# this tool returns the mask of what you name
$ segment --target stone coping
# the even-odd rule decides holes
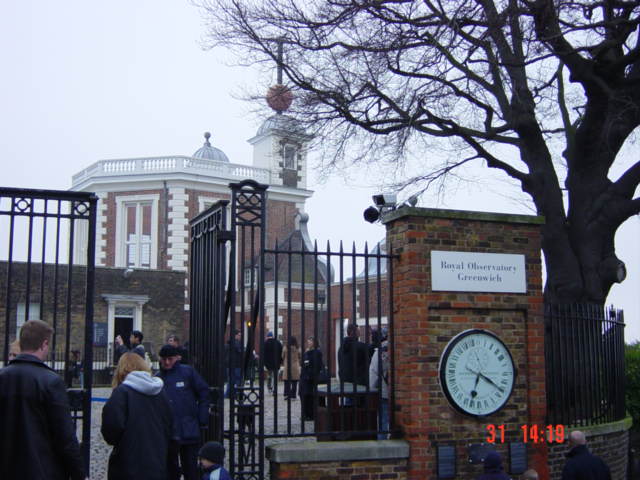
[[[603,424],[588,426],[565,426],[565,437],[568,438],[568,434],[572,431],[577,430],[584,432],[587,438],[591,436],[606,435],[629,430],[633,424],[632,416],[628,416],[622,420],[612,422]]]
[[[279,463],[300,463],[317,462],[378,460],[402,458],[409,458],[409,443],[404,440],[393,440],[340,441],[319,442],[311,441],[300,443],[283,443],[266,447],[266,457],[271,461]]]
[[[390,212],[383,214],[381,220],[383,224],[386,224],[402,218],[411,216],[418,217],[456,219],[475,221],[486,221],[523,224],[534,224],[539,225],[545,223],[545,218],[540,216],[500,213],[443,209],[421,208],[404,206]]]

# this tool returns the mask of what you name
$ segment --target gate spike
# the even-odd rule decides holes
[[[343,242],[341,239],[339,245],[340,254],[344,253],[343,252]]]

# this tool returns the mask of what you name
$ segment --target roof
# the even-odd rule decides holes
[[[210,136],[212,135],[208,132],[204,132],[205,141],[202,147],[200,148],[192,155],[194,158],[210,160],[216,161],[229,162],[227,155],[221,150],[215,147],[213,147],[209,141]]]

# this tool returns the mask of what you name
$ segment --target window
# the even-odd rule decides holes
[[[158,220],[157,215],[158,195],[139,195],[141,196],[121,197],[117,198],[118,212],[116,238],[117,245],[116,256],[116,266],[120,267],[148,269],[157,267],[157,250]]]
[[[296,163],[295,159],[297,152],[296,146],[290,145],[285,145],[283,155],[284,159],[283,168],[288,169],[294,170],[296,167]]]
[[[29,304],[28,319],[27,319],[26,304],[24,303],[18,303],[17,305],[16,334],[18,334],[22,326],[26,320],[33,320],[37,319],[37,320],[41,319],[40,314],[40,304],[31,302]]]
[[[126,267],[150,268],[151,264],[151,219],[152,203],[141,203],[125,204],[126,226],[125,240],[126,248]]]
[[[244,272],[244,287],[248,287],[252,285],[252,268],[250,267],[245,267]],[[253,283],[255,286],[256,282],[257,284],[259,267],[255,265],[253,273]]]

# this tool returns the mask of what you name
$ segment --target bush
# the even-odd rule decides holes
[[[625,345],[625,384],[626,390],[625,394],[626,400],[626,406],[633,419],[633,428],[640,431],[640,341]]]

